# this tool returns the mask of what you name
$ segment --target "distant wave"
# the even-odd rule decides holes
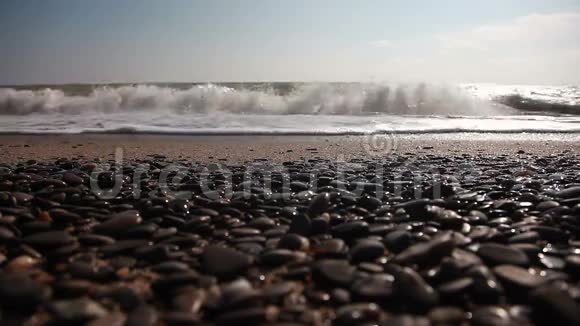
[[[126,112],[161,111],[180,114],[199,113],[296,114],[335,114],[352,115],[374,113],[431,115],[435,114],[488,115],[509,114],[508,110],[488,101],[475,98],[458,87],[423,84],[411,85],[394,85],[354,83],[348,84],[323,84],[299,84],[291,87],[287,94],[281,94],[270,88],[259,89],[255,88],[239,89],[215,84],[197,85],[187,88],[174,88],[165,86],[145,85],[130,85],[115,87],[103,86],[94,88],[85,95],[71,95],[59,88],[49,88],[32,90],[8,88],[0,89],[0,115],[63,114],[82,114],[96,112],[108,114]]]
[[[502,104],[523,112],[541,113],[551,115],[565,114],[580,115],[580,87],[576,86],[545,86],[523,85],[508,85],[486,84],[472,84],[463,86],[466,91],[479,98],[486,99]]]
[[[561,114],[580,115],[580,104],[576,104],[558,103],[526,97],[518,94],[514,94],[512,95],[500,96],[495,99],[498,102],[518,110],[537,113],[540,112],[550,114]]]

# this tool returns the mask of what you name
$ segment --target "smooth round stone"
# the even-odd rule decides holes
[[[540,263],[547,268],[555,270],[560,270],[564,268],[566,263],[565,260],[559,257],[554,256],[550,255],[540,254],[538,255],[539,261]]]
[[[192,210],[191,209],[191,214],[199,216],[206,216],[215,217],[219,216],[219,212],[209,208],[199,207]]]
[[[58,208],[53,208],[48,211],[50,216],[52,220],[58,223],[73,223],[81,219],[81,216],[77,214],[64,209]]]
[[[359,303],[355,304],[344,305],[336,310],[336,317],[333,321],[333,325],[345,326],[350,325],[363,325],[377,321],[382,311],[379,306],[373,303]]]
[[[478,326],[508,326],[513,324],[509,314],[504,308],[495,306],[488,306],[479,308],[473,311],[471,321],[472,324]]]
[[[245,227],[241,227],[243,228],[235,228],[231,230],[230,229],[230,234],[236,237],[248,237],[257,236],[261,234],[260,230],[253,228]]]
[[[110,265],[97,266],[92,263],[84,261],[73,261],[68,266],[68,271],[72,276],[76,278],[93,280],[97,281],[110,280],[114,277],[114,271]]]
[[[519,250],[524,253],[526,254],[526,255],[530,261],[534,261],[537,257],[537,255],[541,252],[541,248],[538,246],[534,244],[528,243],[518,243],[514,244],[511,244],[509,247]]]
[[[285,297],[297,289],[296,283],[292,282],[279,282],[271,285],[261,290],[261,295],[267,300],[273,302],[277,302]]]
[[[401,296],[404,302],[408,303],[408,308],[418,312],[424,312],[439,302],[439,295],[419,274],[409,267],[394,267],[392,271],[387,270],[387,272],[391,272],[395,278],[395,282],[394,283],[397,294]]]
[[[199,325],[201,319],[199,315],[194,313],[178,311],[171,311],[163,314],[162,319],[166,325],[176,326],[181,325]]]
[[[361,271],[372,274],[379,274],[383,272],[383,268],[382,265],[377,264],[368,262],[362,262],[357,265],[357,268]]]
[[[416,218],[424,218],[427,214],[427,206],[430,202],[430,200],[426,198],[421,198],[423,199],[419,199],[408,201],[399,205],[395,206],[395,208],[403,208],[411,217]]]
[[[565,268],[572,273],[577,277],[580,275],[580,255],[568,255],[565,260],[566,264]]]
[[[450,233],[445,233],[447,234],[440,235],[429,241],[416,244],[406,249],[397,255],[394,259],[395,262],[406,265],[410,264],[429,265],[437,264],[445,257],[450,255],[455,247],[455,243]]]
[[[260,258],[260,262],[267,265],[272,266],[278,266],[286,264],[290,262],[302,260],[306,257],[304,253],[300,252],[297,252],[285,249],[276,249],[272,250],[269,250],[261,254]]]
[[[355,221],[353,222],[348,222],[342,223],[331,228],[331,232],[335,237],[340,238],[344,240],[350,240],[362,237],[368,235],[369,230],[369,226],[367,222],[361,221]]]
[[[16,200],[19,206],[20,205],[26,205],[30,203],[34,197],[35,196],[26,193],[18,192],[13,192],[12,195]]]
[[[68,172],[64,174],[63,175],[63,181],[67,183],[68,185],[73,186],[77,186],[83,183],[84,182],[83,178],[82,178],[78,176],[73,173]]]
[[[520,250],[507,246],[499,244],[491,243],[486,243],[481,245],[477,251],[477,254],[487,263],[491,265],[499,265],[506,264],[511,265],[528,266],[530,262],[526,254]]]
[[[81,323],[105,316],[109,313],[101,304],[86,298],[82,298],[80,299],[62,301],[58,301],[50,304],[49,309],[57,320],[62,323]]]
[[[441,307],[437,307],[430,310],[427,316],[431,322],[437,325],[456,325],[460,324],[464,321],[465,317],[465,312],[461,308],[448,306],[443,306]]]
[[[272,219],[267,217],[262,217],[254,219],[253,219],[246,225],[249,227],[259,229],[259,230],[264,231],[275,227],[276,226],[276,222]]]
[[[159,318],[159,314],[155,308],[146,304],[142,304],[130,312],[127,317],[127,321],[125,326],[153,326],[158,324]]]
[[[314,304],[328,304],[330,300],[330,295],[325,291],[314,290],[314,289],[309,288],[307,289],[306,289],[304,294],[308,301]]]
[[[569,238],[569,234],[564,231],[560,229],[555,227],[541,226],[535,226],[530,230],[538,232],[542,239],[552,243],[566,243]]]
[[[167,261],[169,262],[164,262],[157,265],[151,267],[151,270],[157,273],[167,274],[174,273],[185,272],[189,270],[189,266],[186,264],[181,262],[175,261]]]
[[[316,283],[332,287],[348,287],[353,280],[356,269],[354,266],[350,265],[348,261],[344,260],[326,259],[318,260],[313,264],[312,273]]]
[[[95,289],[95,284],[92,282],[87,280],[73,279],[67,279],[59,281],[53,285],[53,290],[59,297],[64,298],[75,298],[83,296],[89,293]]]
[[[118,303],[123,310],[127,311],[131,311],[135,308],[139,306],[143,303],[143,299],[134,289],[127,287],[118,287],[111,291],[109,295],[112,299]]]
[[[580,197],[580,186],[575,186],[553,193],[556,197],[565,199],[572,198]]]
[[[539,324],[562,325],[580,325],[580,304],[573,299],[568,293],[563,290],[551,285],[547,285],[536,289],[530,294],[534,318]]]
[[[356,263],[361,262],[366,262],[373,261],[378,258],[384,255],[385,249],[384,245],[380,241],[372,240],[361,240],[356,243],[351,249],[350,253],[351,261]]]
[[[83,234],[78,237],[79,242],[85,245],[90,246],[100,246],[104,245],[113,244],[115,241],[115,239],[108,236],[93,234]]]
[[[141,247],[145,247],[150,246],[151,242],[147,240],[135,239],[133,240],[126,240],[118,241],[112,244],[106,245],[99,248],[99,251],[106,255],[124,254],[128,254],[132,253],[137,249]]]
[[[379,302],[384,303],[389,300],[393,299],[394,291],[393,283],[394,279],[392,275],[384,274],[374,275],[370,277],[362,278],[355,281],[352,285],[351,289],[352,297],[357,301]]]
[[[22,255],[13,259],[6,264],[4,272],[20,272],[29,270],[36,266],[40,263],[40,260],[27,255]]]
[[[463,277],[449,282],[444,283],[438,286],[437,289],[438,292],[442,297],[450,299],[462,299],[461,295],[467,293],[471,288],[474,282],[472,278],[467,277]]]
[[[125,256],[117,256],[109,259],[110,266],[114,269],[116,270],[124,268],[132,268],[136,265],[137,261],[137,259],[133,257]]]
[[[22,240],[26,243],[34,247],[37,247],[42,249],[47,247],[51,248],[68,245],[75,241],[75,238],[68,233],[64,231],[49,231],[47,232],[36,233],[25,237]]]
[[[13,230],[0,226],[0,244],[5,243],[9,243],[15,240],[16,236],[16,235]]]
[[[284,249],[293,250],[307,251],[310,246],[310,241],[305,237],[301,236],[297,234],[288,234],[279,239],[278,248]]]
[[[330,195],[328,192],[324,192],[315,196],[311,201],[309,206],[307,210],[307,214],[312,218],[314,218],[325,212],[330,206]]]
[[[329,225],[329,221],[327,218],[323,217],[319,217],[312,219],[312,230],[311,230],[313,234],[320,234],[325,233],[328,231]]]
[[[172,304],[173,308],[179,311],[194,313],[198,313],[203,305],[207,297],[207,293],[203,290],[192,287],[187,287],[177,292],[172,300]]]
[[[509,244],[510,243],[536,243],[536,241],[540,240],[540,234],[534,231],[529,231],[527,232],[521,233],[513,236],[508,239]]]
[[[0,192],[0,206],[9,207],[14,207],[18,204],[16,199],[14,196],[7,192]]]
[[[5,307],[16,310],[34,310],[40,304],[49,299],[51,293],[50,289],[32,280],[24,274],[11,274],[13,273],[0,275],[0,303]]]
[[[127,317],[124,313],[120,312],[114,312],[94,320],[88,323],[87,326],[124,326],[126,322],[127,318]]]
[[[111,235],[113,236],[121,234],[127,231],[128,228],[135,226],[141,223],[142,220],[140,216],[138,211],[126,211],[114,215],[109,219],[93,227],[93,232],[104,235]]]
[[[399,253],[410,246],[413,242],[411,233],[407,231],[401,230],[397,230],[387,234],[384,238],[383,241],[389,250],[395,253]]]
[[[490,269],[483,265],[476,265],[469,269],[466,275],[472,278],[474,282],[471,287],[474,301],[484,303],[496,303],[504,292],[500,282],[497,280]]]
[[[330,292],[331,298],[332,303],[338,305],[343,305],[347,304],[351,302],[351,296],[348,290],[337,288],[335,289],[334,289]]]
[[[215,276],[221,279],[234,278],[232,277],[240,276],[253,262],[252,257],[230,248],[215,246],[208,246],[205,247],[201,257],[202,265],[202,269],[207,273]]]
[[[348,252],[347,246],[343,240],[339,239],[328,239],[313,247],[313,251],[317,257],[334,258],[342,258],[346,256]]]
[[[544,201],[536,205],[536,210],[537,210],[541,212],[557,207],[561,206],[560,205],[557,201]]]
[[[280,237],[288,233],[289,233],[289,227],[287,226],[278,226],[264,232],[263,235],[269,238],[275,238]]]
[[[310,234],[312,229],[312,222],[310,218],[310,217],[305,214],[296,214],[292,219],[289,231],[287,232],[301,235],[306,236]]]
[[[255,306],[260,296],[259,292],[255,290],[249,282],[249,281],[244,278],[240,278],[232,282],[222,285],[221,290],[221,295],[216,308],[220,311],[234,310],[242,307]]]
[[[230,325],[261,325],[270,323],[274,320],[278,313],[278,309],[273,307],[251,307],[249,308],[243,308],[221,314],[216,318],[215,323],[217,325],[221,325],[225,326]]]
[[[254,242],[242,242],[244,243],[239,243],[235,245],[235,248],[243,253],[248,254],[253,256],[257,256],[261,254],[264,250],[264,246],[258,243]]]
[[[159,229],[159,225],[152,223],[145,223],[143,224],[135,225],[131,227],[130,227],[123,232],[123,236],[127,238],[148,238],[152,237],[155,232]]]
[[[154,281],[151,285],[151,288],[159,295],[163,296],[168,295],[172,295],[175,290],[181,287],[197,284],[200,278],[199,274],[194,271],[187,271],[183,272],[168,274],[163,276]]]
[[[539,286],[546,282],[545,278],[538,275],[532,274],[527,270],[523,268],[517,266],[511,265],[502,265],[496,266],[493,270],[496,276],[506,285],[515,286],[519,288],[528,289],[534,288]]]
[[[408,314],[398,314],[400,315],[395,315],[387,319],[387,320],[380,324],[382,326],[431,326],[430,320],[425,317],[421,316],[414,315]]]

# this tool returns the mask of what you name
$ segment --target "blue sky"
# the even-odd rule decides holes
[[[580,0],[494,0],[482,1],[448,0],[433,1],[341,0],[305,0],[283,1],[257,0],[166,0],[1,0],[0,5],[0,84],[149,81],[390,81],[420,81],[483,82],[543,84],[580,83]]]

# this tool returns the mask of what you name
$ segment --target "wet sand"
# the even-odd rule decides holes
[[[142,159],[154,155],[162,155],[169,159],[184,159],[205,162],[223,161],[234,162],[252,161],[256,159],[267,159],[279,162],[293,160],[316,158],[339,160],[409,153],[445,155],[457,155],[464,154],[501,155],[524,154],[542,155],[557,154],[566,151],[578,151],[580,147],[580,134],[498,134],[459,133],[455,134],[432,134],[357,136],[246,136],[224,135],[217,136],[165,135],[135,135],[121,134],[107,135],[93,134],[71,135],[0,135],[0,162],[7,163],[28,160],[51,160],[59,158],[104,159],[113,159],[116,151],[122,150],[123,157],[129,159]]]

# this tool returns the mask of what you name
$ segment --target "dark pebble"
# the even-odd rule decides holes
[[[494,265],[499,265],[503,264],[523,266],[528,266],[530,262],[528,258],[524,252],[515,248],[499,244],[491,243],[486,243],[481,245],[477,251],[477,253],[483,260],[489,264]]]
[[[68,233],[63,231],[50,231],[48,232],[36,233],[23,238],[24,242],[32,246],[40,249],[44,249],[48,247],[57,247],[66,245],[70,244],[76,240]]]
[[[580,304],[573,299],[570,295],[563,290],[550,285],[548,285],[534,290],[531,294],[531,299],[533,311],[536,320],[542,324],[565,325],[580,325],[580,314],[577,313],[580,311]]]
[[[372,240],[361,240],[354,245],[350,251],[351,261],[355,262],[372,261],[380,257],[384,254],[385,250],[384,245],[380,241]]]
[[[514,286],[524,289],[531,289],[539,286],[546,282],[545,276],[544,277],[530,273],[529,271],[523,268],[517,266],[511,265],[502,265],[494,267],[493,271],[501,281],[507,285]]]
[[[211,275],[217,276],[219,278],[232,278],[240,275],[251,265],[252,261],[251,257],[238,251],[229,248],[216,246],[205,247],[201,257],[202,261],[202,267],[205,272]]]
[[[108,312],[101,304],[86,298],[63,301],[58,301],[50,304],[49,309],[57,321],[61,323],[72,324],[83,323],[98,318],[106,316]]]
[[[0,276],[0,303],[4,306],[16,310],[34,311],[37,306],[49,299],[51,293],[50,289],[36,282],[28,277],[24,274],[5,274]]]
[[[324,260],[320,260],[314,263],[312,273],[313,271],[313,278],[322,285],[333,287],[346,287],[353,281],[356,268],[348,263],[346,260],[336,260],[326,259]]]

